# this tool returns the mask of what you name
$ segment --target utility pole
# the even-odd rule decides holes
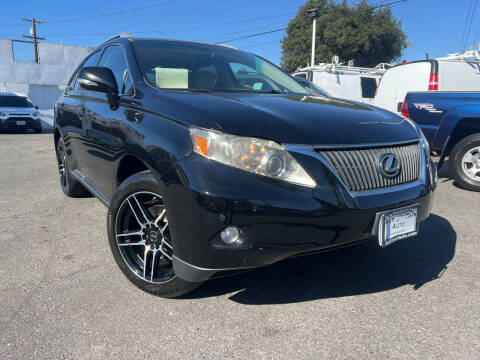
[[[315,8],[307,11],[308,14],[313,17],[313,21],[312,40],[311,61],[311,66],[314,66],[315,62],[315,53],[316,43],[315,45],[316,39],[316,24],[319,12],[319,8]]]
[[[35,63],[39,63],[38,46],[38,40],[45,40],[45,38],[39,37],[37,35],[36,28],[36,24],[41,24],[45,23],[41,20],[37,20],[34,18],[30,19],[21,19],[24,21],[32,22],[31,23],[30,35],[23,35],[24,38],[29,38],[34,40],[29,43],[33,43],[34,47],[35,61]]]

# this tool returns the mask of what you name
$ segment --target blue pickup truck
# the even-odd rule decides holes
[[[416,122],[422,130],[429,143],[431,150],[441,154],[439,168],[443,165],[445,158],[449,155],[449,167],[451,176],[460,187],[474,191],[480,191],[480,92],[433,92],[412,92],[408,93],[401,107],[402,115]]]

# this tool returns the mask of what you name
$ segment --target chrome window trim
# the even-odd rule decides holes
[[[312,157],[320,161],[333,174],[344,189],[348,193],[353,197],[361,197],[385,194],[400,191],[427,184],[427,171],[428,173],[427,155],[425,152],[425,145],[422,138],[418,138],[410,140],[397,142],[358,144],[336,145],[308,145],[286,144],[281,145],[289,151]],[[364,148],[396,146],[415,143],[419,144],[421,155],[421,161],[419,178],[413,182],[379,189],[362,191],[350,191],[336,170],[331,166],[329,162],[320,155],[316,150],[323,149],[339,149],[343,148],[347,149],[358,148]]]

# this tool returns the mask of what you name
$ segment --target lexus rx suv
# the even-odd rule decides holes
[[[108,207],[107,223],[109,244],[115,260],[128,279],[143,290],[163,297],[175,297],[188,293],[210,278],[237,271],[265,266],[295,255],[302,255],[373,239],[382,247],[417,234],[420,223],[429,216],[436,182],[436,170],[430,159],[428,145],[418,127],[408,119],[368,105],[313,95],[275,65],[253,54],[227,47],[181,41],[146,39],[117,36],[100,45],[76,69],[55,108],[54,137],[61,187],[67,196],[78,197],[89,191]]]
[[[29,98],[25,96],[21,96],[13,93],[0,93],[0,130],[23,130],[30,129],[39,134],[42,130],[41,120],[39,116],[38,108],[33,106],[33,105]]]

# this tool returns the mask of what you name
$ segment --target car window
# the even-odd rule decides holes
[[[374,98],[375,96],[376,89],[377,85],[376,80],[375,78],[365,77],[361,77],[361,81],[362,95],[363,98]]]
[[[96,66],[97,65],[100,58],[101,53],[101,49],[93,54],[84,62],[82,66],[78,68],[76,72],[72,77],[71,83],[69,84],[71,89],[72,87],[75,91],[79,89],[79,85],[77,81],[76,80],[78,73],[79,72],[81,68],[92,66]]]
[[[133,83],[130,76],[128,67],[126,59],[122,48],[118,45],[114,45],[106,48],[100,61],[99,66],[104,67],[111,69],[116,79],[120,95],[127,95],[133,93]]]

